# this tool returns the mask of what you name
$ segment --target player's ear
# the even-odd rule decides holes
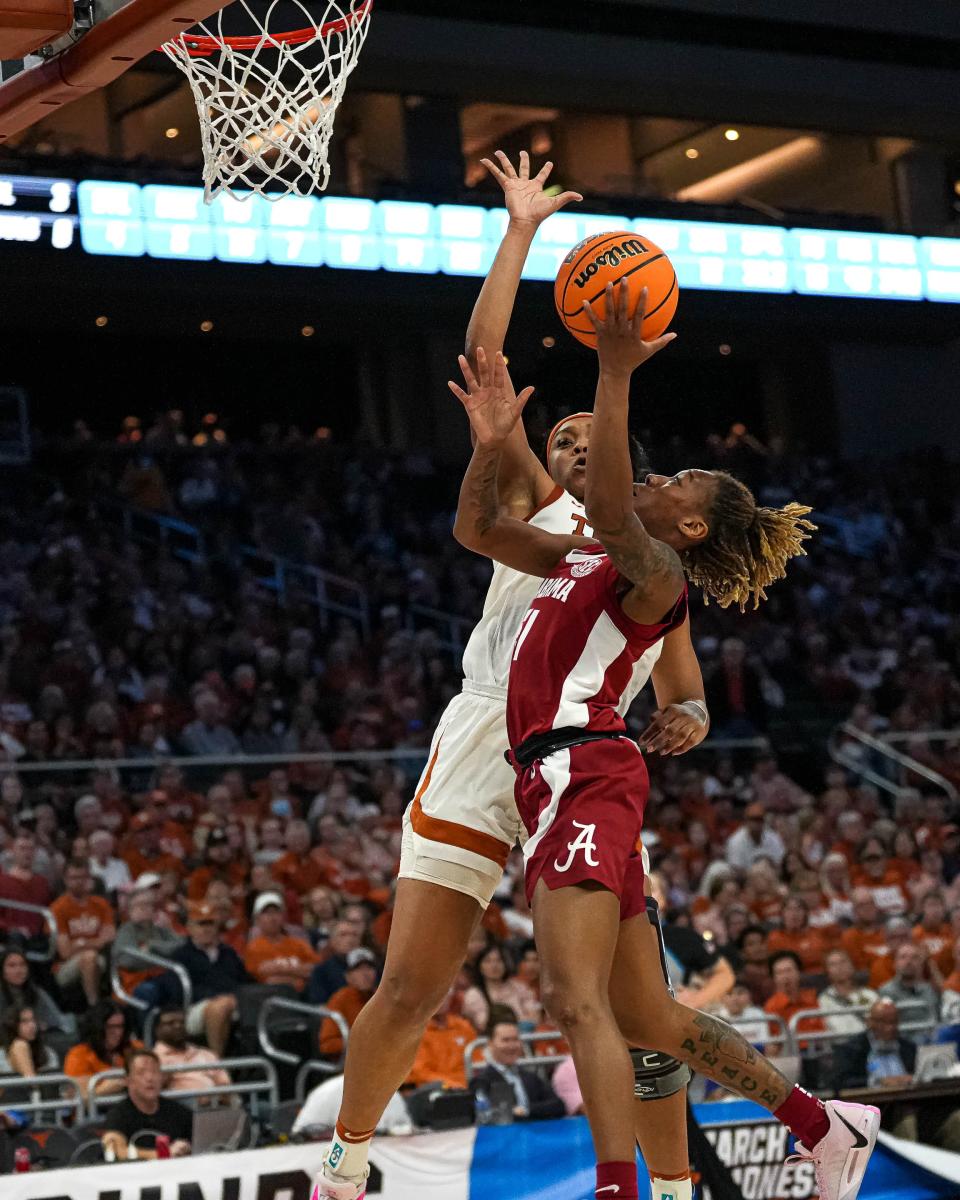
[[[688,543],[699,543],[705,540],[709,533],[709,527],[705,519],[698,513],[682,517],[678,522],[678,530]]]

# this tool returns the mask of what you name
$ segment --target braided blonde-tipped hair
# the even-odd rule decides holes
[[[791,558],[806,554],[803,544],[817,527],[804,518],[813,510],[793,501],[781,509],[760,507],[747,487],[726,472],[712,472],[717,484],[708,518],[709,534],[703,541],[681,552],[681,558],[687,577],[702,590],[706,603],[712,598],[724,609],[735,602],[743,613],[751,599],[754,610],[766,597],[766,588],[786,575],[786,564]]]

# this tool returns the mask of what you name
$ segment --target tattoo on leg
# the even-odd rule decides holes
[[[707,1014],[688,1010],[687,1035],[681,1043],[682,1056],[686,1056],[689,1064],[717,1082],[746,1097],[754,1099],[770,1109],[779,1107],[791,1090],[790,1083],[775,1066],[757,1052],[737,1031],[722,1021]]]

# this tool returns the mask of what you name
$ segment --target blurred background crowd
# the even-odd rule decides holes
[[[489,568],[451,540],[458,476],[421,453],[400,455],[268,427],[257,444],[233,443],[213,416],[194,433],[174,411],[145,426],[129,418],[116,439],[97,438],[79,421],[69,438],[43,446],[33,470],[2,483],[3,578],[0,582],[0,1047],[7,1076],[65,1071],[86,1095],[97,1073],[123,1067],[125,1050],[147,1040],[181,1088],[230,1088],[231,1076],[208,1063],[260,1050],[255,1016],[265,994],[326,1006],[349,1026],[376,987],[389,931],[401,826],[439,713],[459,687],[459,640],[480,608]],[[692,621],[714,727],[705,747],[678,760],[652,758],[646,840],[668,921],[674,981],[688,1000],[742,1022],[752,1040],[784,1055],[799,1050],[806,1082],[825,1089],[910,1078],[917,1044],[960,1033],[960,739],[960,581],[960,490],[956,475],[927,456],[884,464],[846,462],[763,444],[739,425],[701,445],[649,445],[657,469],[720,465],[739,472],[771,504],[794,498],[813,504],[820,534],[760,612],[744,615],[695,606]],[[409,1084],[466,1085],[464,1050],[476,1037],[493,1035],[473,1084],[498,1061],[512,1070],[534,1031],[536,1051],[563,1057],[538,1001],[538,962],[516,853],[455,988],[431,1024]],[[337,1072],[345,1027],[329,1016],[288,1034],[299,1055]],[[567,1061],[546,1085],[516,1116],[575,1113],[581,1101]],[[915,769],[895,769],[868,739],[894,735]],[[646,725],[653,699],[644,693],[629,716],[635,731]],[[330,604],[338,584],[353,589],[355,616]],[[327,592],[310,591],[297,567],[322,568]],[[122,1093],[127,1078],[94,1080],[98,1095]],[[960,1145],[945,1117],[938,1140]],[[54,937],[38,910],[53,912]],[[829,736],[844,763],[826,755]]]

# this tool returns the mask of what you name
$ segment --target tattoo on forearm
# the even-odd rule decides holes
[[[499,506],[498,499],[497,480],[501,456],[486,454],[471,468],[468,478],[468,498],[473,525],[480,534],[486,534],[497,523]]]
[[[620,573],[641,589],[671,576],[682,578],[682,567],[679,557],[672,548],[648,535],[638,520],[617,531],[594,531]]]
[[[689,1065],[723,1086],[772,1110],[780,1106],[790,1093],[791,1085],[776,1067],[760,1054],[734,1029],[722,1021],[705,1013],[695,1013],[691,1009],[688,1033],[681,1044]]]

